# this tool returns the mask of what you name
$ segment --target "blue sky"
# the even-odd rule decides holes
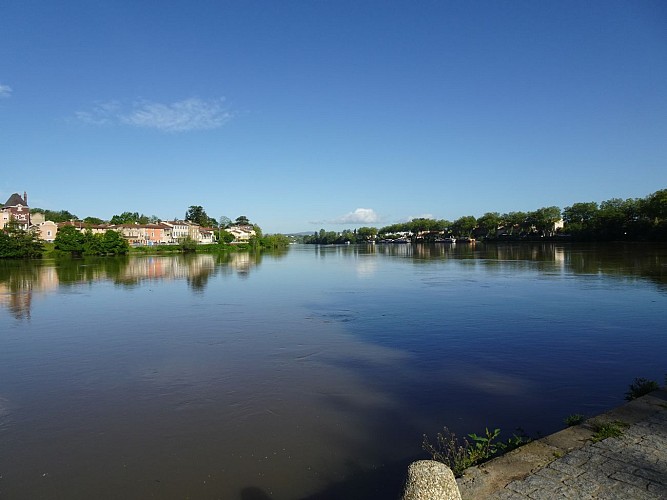
[[[190,205],[201,205],[211,217],[245,215],[268,232],[335,230],[370,225],[378,227],[420,216],[450,219],[492,211],[505,212],[556,205],[562,208],[576,202],[641,197],[667,187],[667,4],[663,1],[362,1],[358,0],[68,1],[2,0],[0,14],[0,199],[27,190],[29,205],[107,219],[126,210],[168,219],[183,216]]]

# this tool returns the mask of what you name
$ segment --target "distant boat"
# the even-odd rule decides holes
[[[439,238],[434,241],[437,243],[456,243],[456,238],[452,237],[446,237],[444,238]]]
[[[475,239],[474,238],[466,237],[462,237],[457,240],[461,243],[474,243],[475,241]]]

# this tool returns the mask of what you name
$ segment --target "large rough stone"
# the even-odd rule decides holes
[[[461,500],[461,496],[453,472],[444,464],[439,462],[428,460],[421,460],[410,464],[402,500]]]

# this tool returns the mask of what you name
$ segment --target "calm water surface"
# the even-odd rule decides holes
[[[662,382],[667,371],[667,247],[639,245],[589,246],[538,245],[487,246],[453,246],[293,247],[283,255],[181,256],[32,263],[0,262],[0,498],[127,498],[319,499],[330,498],[396,498],[408,461],[426,457],[421,450],[422,434],[435,435],[444,425],[461,434],[498,426],[509,434],[519,426],[532,435],[554,432],[572,412],[592,415],[622,403],[628,384],[639,375]]]

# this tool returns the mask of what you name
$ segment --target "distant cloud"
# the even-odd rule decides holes
[[[231,113],[224,107],[224,99],[203,100],[198,98],[190,98],[168,104],[145,101],[137,102],[128,107],[124,107],[119,101],[113,101],[96,104],[92,110],[74,113],[79,121],[94,125],[121,124],[154,129],[167,132],[180,132],[196,130],[202,130],[218,128],[231,118]]]
[[[113,123],[118,121],[120,113],[120,104],[116,101],[111,101],[106,103],[99,103],[94,106],[92,110],[76,112],[75,115],[77,119],[85,123],[93,125],[104,125]]]
[[[10,97],[12,92],[12,88],[8,85],[0,84],[0,98],[6,98]]]
[[[363,224],[370,223],[376,223],[380,221],[380,217],[378,215],[373,209],[367,208],[357,208],[357,209],[336,219],[330,222],[338,224],[354,224],[359,223]]]

